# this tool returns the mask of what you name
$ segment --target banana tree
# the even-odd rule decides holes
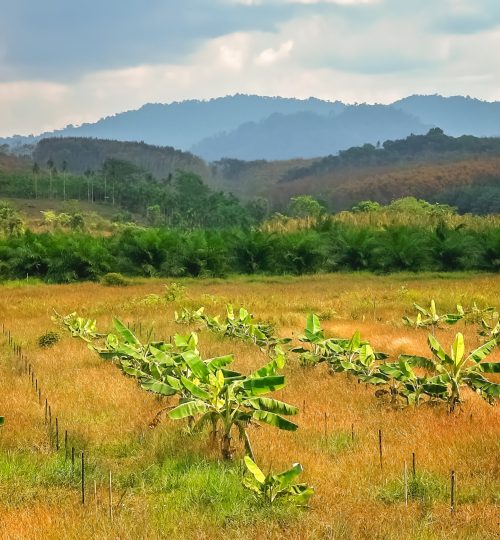
[[[191,378],[181,377],[181,383],[188,395],[178,406],[169,412],[170,418],[176,420],[191,417],[195,419],[194,430],[198,430],[208,424],[212,424],[212,434],[220,433],[221,452],[223,459],[231,459],[233,455],[232,440],[233,432],[237,431],[244,443],[247,454],[253,455],[247,429],[252,424],[265,423],[284,430],[295,431],[298,425],[283,417],[298,414],[298,408],[281,401],[264,396],[265,394],[285,388],[285,377],[276,373],[284,363],[282,358],[275,359],[260,369],[246,376],[236,373],[226,373],[217,365],[206,365],[194,355],[186,355],[185,359],[193,374]]]
[[[235,372],[225,370],[225,366],[229,365],[234,359],[232,355],[228,355],[202,360],[197,348],[198,342],[198,335],[193,332],[187,335],[175,334],[171,343],[160,341],[143,344],[137,336],[118,319],[113,320],[115,333],[106,334],[92,333],[93,342],[85,328],[92,327],[95,331],[95,324],[76,317],[73,314],[63,321],[73,336],[79,337],[88,343],[88,347],[106,361],[115,361],[125,374],[137,379],[142,389],[164,396],[179,395],[181,400],[188,395],[181,381],[182,376],[189,379],[192,375],[192,369],[186,358],[194,356],[210,368],[219,368],[229,376],[234,376]],[[106,337],[102,340],[98,340],[102,336]]]
[[[478,334],[487,340],[495,339],[500,340],[500,318],[497,312],[492,317],[492,321],[491,319],[488,323],[483,317],[480,321],[480,326]]]
[[[439,315],[436,308],[435,301],[431,300],[430,308],[426,309],[415,303],[413,305],[417,312],[416,320],[406,316],[403,317],[403,321],[408,325],[417,328],[431,328],[432,334],[435,335],[435,331],[441,322],[451,325],[455,324],[465,317],[465,311],[461,305],[457,305],[457,313],[452,313]]]
[[[247,470],[247,474],[243,477],[242,482],[245,487],[253,492],[257,498],[271,505],[278,499],[282,498],[290,501],[297,506],[305,506],[314,493],[314,488],[304,483],[295,483],[296,479],[303,471],[303,466],[296,462],[290,469],[277,474],[270,474],[265,475],[263,472],[249,456],[245,456],[244,460]]]
[[[105,336],[105,334],[101,334],[97,332],[97,327],[96,320],[81,318],[74,312],[65,316],[60,315],[57,311],[54,310],[54,315],[51,320],[61,325],[67,329],[73,337],[78,337],[89,343]]]
[[[436,385],[436,394],[428,393],[447,400],[450,412],[454,410],[457,404],[461,403],[461,390],[466,385],[490,402],[500,398],[500,386],[484,377],[483,373],[500,373],[500,362],[482,362],[498,344],[496,339],[491,340],[466,355],[463,335],[457,332],[449,355],[448,355],[433,335],[429,335],[428,343],[433,356],[431,358],[413,357],[409,358],[424,365],[429,371],[433,371],[436,375],[427,379],[429,385]],[[445,393],[441,390],[445,386]]]
[[[477,306],[476,302],[473,302],[470,308],[466,309],[464,312],[465,320],[470,323],[481,324],[481,321],[486,317],[494,318],[496,316],[498,319],[498,313],[494,307],[490,306],[485,308],[481,308]]]
[[[427,376],[423,375],[419,375],[415,372],[415,368],[422,368],[433,369],[433,364],[426,359],[416,356],[400,355],[397,362],[385,363],[379,366],[377,370],[366,382],[381,385],[387,385],[393,402],[398,398],[402,398],[406,401],[407,405],[419,405],[423,397],[431,399],[443,399],[446,395],[446,384],[437,382],[430,382]]]
[[[300,363],[305,366],[309,366],[314,365],[325,360],[327,355],[326,351],[325,336],[324,332],[321,328],[319,317],[313,313],[307,315],[306,323],[306,327],[303,335],[299,336],[299,341],[307,346],[292,347],[292,352],[298,353]]]
[[[299,337],[299,341],[308,345],[307,349],[303,346],[292,349],[293,352],[300,353],[300,361],[302,365],[312,365],[322,362],[327,362],[331,372],[349,372],[359,375],[363,374],[369,375],[375,366],[375,361],[385,360],[388,356],[387,354],[373,351],[368,342],[362,340],[359,331],[356,331],[350,339],[338,338],[326,338],[320,326],[319,318],[314,314],[310,314],[307,319],[304,335]]]
[[[198,322],[203,321],[204,317],[204,307],[200,307],[200,308],[196,310],[192,310],[188,308],[184,307],[179,312],[175,311],[174,314],[174,319],[177,324],[190,324]]]
[[[242,306],[236,313],[232,305],[228,304],[226,307],[226,316],[223,322],[220,321],[218,316],[212,317],[204,313],[204,307],[194,311],[183,308],[179,314],[175,312],[175,319],[177,323],[184,324],[200,321],[204,322],[208,329],[223,336],[237,338],[246,341],[250,341],[262,348],[266,348],[270,350],[279,345],[290,342],[290,338],[280,338],[275,334],[273,326],[269,324],[257,322],[249,312]]]

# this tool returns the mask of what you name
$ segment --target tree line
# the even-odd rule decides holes
[[[0,279],[38,277],[48,282],[70,282],[80,280],[97,280],[109,272],[119,272],[131,276],[158,276],[162,277],[199,276],[225,276],[229,274],[282,274],[299,275],[307,273],[366,270],[380,273],[403,271],[451,271],[466,270],[498,272],[500,268],[500,228],[485,222],[483,227],[474,229],[463,226],[451,227],[442,221],[436,226],[388,225],[384,227],[327,221],[320,221],[317,226],[285,233],[239,228],[225,229],[198,229],[190,231],[164,228],[126,229],[107,238],[78,232],[70,234],[59,232],[39,234],[29,231],[0,238]]]
[[[262,201],[254,200],[244,204],[231,194],[210,189],[196,173],[178,171],[164,179],[160,180],[129,162],[116,159],[106,159],[99,170],[93,171],[88,168],[82,176],[69,173],[66,162],[57,163],[50,158],[44,166],[34,163],[31,173],[24,171],[17,171],[7,174],[0,174],[0,195],[11,198],[86,201],[90,203],[101,203],[116,207],[117,214],[123,211],[145,217],[150,224],[156,226],[172,226],[186,228],[204,227],[247,226],[254,224],[264,217],[266,206]]]

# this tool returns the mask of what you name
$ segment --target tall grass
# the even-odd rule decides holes
[[[67,335],[50,350],[37,348],[37,336],[52,328],[50,314],[53,307],[64,313],[76,310],[98,320],[99,328],[110,328],[112,314],[129,323],[140,322],[145,330],[154,325],[158,336],[167,336],[179,331],[172,318],[178,301],[154,309],[138,300],[149,294],[163,294],[164,281],[144,280],[124,288],[112,288],[93,283],[51,286],[36,284],[12,288],[0,287],[0,318],[17,337],[34,366],[43,389],[73,441],[86,449],[89,465],[87,507],[80,505],[78,475],[70,477],[61,452],[57,457],[48,447],[42,409],[37,403],[27,381],[0,339],[0,410],[7,420],[0,433],[0,538],[125,538],[228,538],[473,539],[493,539],[497,533],[498,411],[470,392],[459,414],[451,416],[442,408],[396,410],[373,397],[373,392],[341,375],[331,376],[323,369],[303,370],[291,360],[285,370],[289,383],[281,398],[300,407],[299,429],[294,435],[265,428],[251,430],[255,453],[264,470],[281,470],[296,460],[304,464],[304,480],[316,488],[310,511],[268,510],[256,504],[239,483],[240,463],[224,466],[218,462],[219,449],[210,446],[205,435],[190,437],[179,425],[166,420],[153,430],[147,426],[163,404]],[[187,287],[187,301],[195,306],[207,303],[207,295],[216,300],[209,310],[222,312],[225,301],[248,306],[255,315],[275,324],[280,335],[297,335],[303,328],[307,309],[331,314],[322,324],[329,335],[351,335],[356,328],[373,342],[374,347],[394,355],[405,352],[427,354],[426,332],[403,327],[400,315],[411,312],[413,300],[424,305],[432,296],[443,310],[452,309],[457,301],[487,306],[498,301],[498,276],[451,275],[445,281],[438,275],[412,275],[383,276],[335,274],[289,278],[241,277],[229,280],[178,280]],[[200,336],[200,350],[205,357],[235,352],[237,369],[250,370],[263,363],[264,357],[255,346],[219,339],[207,331]],[[412,451],[416,453],[418,478],[414,496],[405,507],[401,481],[405,459],[410,463]],[[459,507],[455,517],[449,513],[448,482],[451,467],[457,470]],[[107,516],[107,471],[113,470],[115,510],[113,523]],[[378,461],[378,428],[384,433],[384,469],[381,473]],[[438,340],[448,345],[458,327],[438,329]],[[469,342],[475,340],[474,328],[459,326]],[[95,511],[92,481],[97,480],[98,507]],[[327,438],[324,434],[324,412],[328,413]],[[351,423],[355,432],[354,444],[350,442]]]

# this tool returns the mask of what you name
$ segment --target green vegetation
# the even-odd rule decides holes
[[[12,205],[5,201],[0,201],[0,235],[16,235],[21,234],[24,230],[24,226],[22,218],[19,212],[15,210]]]
[[[290,500],[294,505],[305,505],[314,493],[314,489],[306,484],[301,484],[293,483],[303,470],[302,466],[297,462],[288,470],[274,475],[270,473],[265,475],[250,457],[245,456],[244,460],[248,473],[243,479],[243,485],[253,492],[259,499],[271,506],[278,499],[282,498]]]
[[[306,168],[293,170],[286,178],[288,181],[320,172],[324,173],[341,168],[348,168],[354,166],[383,166],[400,163],[402,160],[416,162],[428,161],[437,156],[454,159],[471,155],[477,155],[496,156],[500,155],[500,138],[483,138],[471,136],[454,137],[446,135],[441,128],[432,128],[426,135],[410,135],[404,139],[385,141],[381,147],[370,144],[350,148],[339,152],[338,156],[331,155],[316,161]]]
[[[226,337],[235,338],[254,343],[260,347],[268,350],[269,354],[283,354],[279,346],[292,341],[288,338],[281,338],[275,335],[275,330],[272,325],[264,323],[258,323],[246,309],[242,307],[235,313],[234,309],[232,305],[226,305],[226,316],[224,321],[220,322],[218,316],[212,317],[204,313],[204,306],[196,310],[190,310],[184,307],[179,313],[175,312],[174,316],[177,323],[182,324],[189,324],[200,321],[204,323],[208,329],[215,333]]]
[[[150,342],[143,345],[132,331],[118,320],[114,321],[116,333],[103,336],[97,333],[95,321],[85,320],[73,313],[64,317],[56,316],[55,320],[61,323],[74,336],[82,339],[105,360],[115,360],[126,375],[136,378],[143,389],[164,396],[179,396],[179,405],[169,408],[169,417],[174,420],[188,419],[188,425],[191,431],[201,431],[206,425],[211,425],[213,441],[219,436],[222,457],[229,460],[233,458],[232,434],[237,431],[249,456],[253,454],[247,430],[251,425],[263,423],[288,431],[295,431],[298,425],[282,417],[298,414],[298,408],[264,395],[285,388],[285,377],[277,373],[284,367],[285,357],[278,352],[268,364],[246,375],[227,369],[234,359],[231,355],[203,360],[197,348],[198,338],[195,333],[185,336],[176,334],[173,338],[173,343],[163,342]],[[93,343],[103,337],[103,343]]]
[[[0,279],[21,279],[27,276],[41,278],[49,282],[68,282],[82,280],[98,280],[108,272],[119,272],[127,276],[224,276],[230,274],[300,274],[349,270],[368,270],[376,272],[477,270],[495,272],[500,269],[500,229],[493,220],[475,221],[475,227],[447,225],[445,220],[438,221],[437,225],[394,225],[382,226],[332,221],[320,222],[316,227],[280,233],[251,230],[196,230],[191,232],[168,229],[147,229],[127,228],[106,238],[79,232],[69,234],[59,231],[51,233],[35,233],[30,231],[0,238]]]
[[[63,173],[58,171],[52,160],[47,161],[46,168],[23,169],[11,171],[0,168],[0,193],[7,198],[55,200],[66,201],[83,201],[94,204],[99,203],[116,208],[116,216],[118,220],[127,221],[127,212],[143,216],[151,226],[171,226],[190,229],[195,228],[217,228],[227,226],[247,226],[256,223],[260,216],[260,209],[252,202],[245,206],[233,195],[211,190],[197,174],[178,171],[163,179],[157,179],[145,170],[133,165],[128,162],[115,159],[107,159],[97,171],[86,170],[84,174]],[[83,217],[77,213],[57,215],[53,211],[45,216],[48,223],[73,229],[84,229]],[[0,228],[2,224],[2,211],[0,205]]]
[[[57,332],[51,331],[47,331],[39,337],[37,341],[39,347],[44,348],[52,347],[60,341],[60,336]]]
[[[492,339],[470,353],[466,356],[463,334],[457,333],[449,356],[444,350],[440,344],[433,336],[429,335],[428,342],[433,356],[429,359],[422,357],[405,355],[400,361],[436,372],[436,376],[429,378],[425,384],[433,387],[430,393],[437,394],[442,399],[446,400],[452,412],[456,406],[461,400],[461,388],[466,385],[490,402],[500,398],[500,385],[492,382],[484,377],[482,373],[500,373],[500,362],[482,362],[498,344],[497,339]],[[390,376],[392,372],[386,370],[386,373]],[[444,388],[444,392],[438,388]]]
[[[407,354],[400,355],[396,362],[388,362],[389,355],[374,351],[368,342],[362,341],[357,330],[351,339],[327,338],[321,328],[318,316],[314,314],[309,314],[305,332],[299,339],[304,345],[291,350],[300,354],[299,361],[304,366],[312,366],[323,362],[327,363],[331,373],[346,373],[355,377],[358,381],[378,386],[376,395],[381,396],[388,394],[394,403],[401,398],[409,405],[418,405],[426,399],[433,401],[445,401],[452,412],[461,400],[461,389],[466,385],[491,403],[500,397],[500,385],[485,378],[483,373],[500,373],[500,362],[482,362],[495,348],[498,344],[497,338],[491,339],[473,351],[469,355],[465,355],[464,339],[462,333],[457,333],[449,356],[444,350],[433,335],[429,335],[428,341],[433,357],[429,358]],[[436,314],[434,302],[430,305],[434,317],[431,321],[433,329],[440,319]],[[420,375],[415,369],[425,370],[426,375]],[[452,318],[448,322],[454,323],[458,321]]]
[[[101,279],[101,284],[107,286],[128,286],[129,282],[122,274],[115,272],[111,272],[104,275]]]

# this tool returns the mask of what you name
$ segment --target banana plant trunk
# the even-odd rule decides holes
[[[232,445],[231,446],[232,440],[232,438],[230,433],[224,433],[222,440],[221,452],[224,460],[232,460],[233,456]]]

